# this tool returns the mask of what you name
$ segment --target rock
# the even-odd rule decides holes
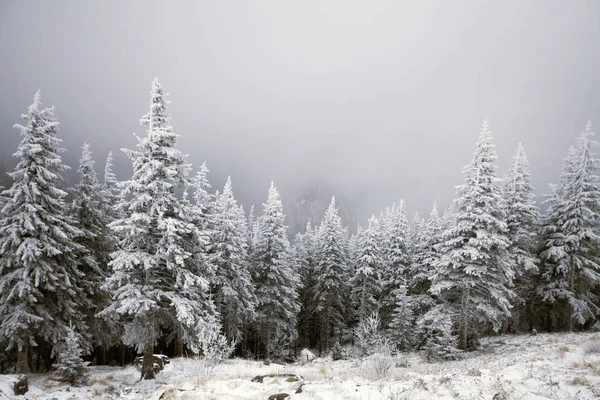
[[[268,400],[285,400],[290,399],[290,395],[286,393],[278,393],[280,394],[275,394],[268,397]]]
[[[480,371],[475,369],[471,369],[467,370],[467,375],[470,376],[480,376],[482,375]]]
[[[531,334],[531,336],[535,336],[537,335],[537,331],[536,329],[532,329],[530,336]]]
[[[508,400],[504,393],[500,392],[499,392],[495,394],[492,400]]]
[[[295,394],[298,394],[303,392],[303,389],[302,391],[303,384],[300,384],[296,391],[295,390]]]
[[[264,365],[269,366],[271,363],[272,362],[268,359],[265,359],[263,362]]]
[[[24,395],[27,391],[28,393],[28,379],[26,375],[20,375],[14,383],[13,388],[15,396],[16,395]]]
[[[257,376],[255,376],[252,380],[252,382],[261,383],[263,383],[263,376],[259,375]]]
[[[300,361],[304,363],[313,361],[316,357],[314,353],[313,353],[309,350],[305,348],[300,353]]]

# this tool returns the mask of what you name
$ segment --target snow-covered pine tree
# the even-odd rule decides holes
[[[429,362],[431,362],[455,359],[460,352],[457,348],[458,340],[453,334],[453,322],[455,310],[444,304],[439,304],[431,309],[418,320],[416,328],[419,340],[417,347],[423,350],[425,356]]]
[[[244,328],[255,318],[255,306],[256,300],[249,270],[247,248],[247,224],[246,217],[234,198],[231,180],[229,176],[222,192],[216,197],[212,217],[213,229],[211,233],[209,256],[210,263],[216,267],[216,271],[211,283],[217,309],[220,315],[224,333],[229,341],[241,342]]]
[[[257,321],[260,331],[260,338],[264,347],[264,354],[266,358],[270,357],[274,342],[282,339],[290,343],[297,337],[296,324],[300,306],[298,300],[298,287],[300,283],[298,275],[289,261],[289,243],[285,226],[283,209],[279,194],[272,181],[268,194],[267,202],[263,204],[264,209],[263,214],[259,219],[256,226],[252,273],[257,301]]]
[[[566,315],[559,315],[571,331],[576,326],[594,320],[600,310],[594,290],[600,283],[600,238],[599,234],[600,218],[600,189],[597,172],[600,163],[593,149],[599,145],[592,138],[591,123],[587,123],[586,130],[579,135],[576,149],[570,153],[565,163],[560,185],[555,192],[551,202],[548,221],[544,227],[544,249],[541,254],[543,264],[542,273],[543,283],[538,288],[538,293],[544,300],[559,310],[564,309]]]
[[[443,241],[439,247],[441,255],[434,274],[430,292],[456,307],[458,317],[459,347],[462,351],[467,348],[468,335],[474,332],[475,324],[490,325],[495,332],[500,328],[502,320],[510,315],[510,301],[515,293],[510,289],[514,274],[508,258],[507,249],[510,244],[507,237],[500,189],[496,175],[496,156],[487,118],[483,123],[476,151],[471,163],[464,168],[465,183],[457,188],[458,197],[455,203],[455,223],[443,234]]]
[[[411,349],[414,343],[414,323],[412,297],[408,295],[406,286],[402,286],[395,290],[393,294],[396,306],[392,315],[388,330],[387,329],[388,335],[394,344],[401,350],[405,351]]]
[[[56,347],[67,335],[70,320],[78,332],[87,333],[82,311],[88,304],[80,280],[82,276],[76,257],[86,250],[72,239],[82,234],[74,225],[64,200],[66,193],[59,188],[63,182],[62,173],[68,169],[59,154],[64,150],[58,147],[62,141],[57,136],[59,122],[54,118],[54,108],[41,108],[39,90],[34,97],[34,102],[23,116],[26,125],[15,125],[21,132],[22,139],[14,156],[20,160],[10,175],[14,182],[11,187],[2,193],[7,200],[0,218],[0,307],[0,336],[8,346],[6,351],[17,348],[17,372],[26,373],[30,371],[28,363],[30,348],[37,346],[41,339],[56,353]]]
[[[378,242],[378,222],[374,215],[368,220],[369,226],[360,237],[356,256],[355,273],[350,281],[353,304],[356,306],[356,316],[359,321],[364,319],[379,309],[377,298],[381,290],[380,270],[382,262],[381,253]]]
[[[104,178],[102,187],[103,193],[103,200],[106,205],[109,215],[107,216],[111,222],[121,216],[120,211],[116,208],[122,204],[121,197],[121,191],[119,187],[119,183],[112,169],[113,167],[113,156],[112,152],[109,152],[106,159],[104,171]]]
[[[140,120],[148,133],[146,137],[138,138],[138,151],[124,150],[133,163],[133,177],[128,181],[123,183],[125,216],[110,225],[121,238],[120,249],[112,254],[113,273],[107,280],[106,287],[114,292],[112,303],[100,314],[105,318],[120,319],[124,327],[123,341],[125,345],[133,346],[143,354],[142,379],[154,379],[153,360],[154,346],[162,330],[170,332],[181,331],[183,342],[193,344],[198,335],[198,327],[204,324],[215,311],[213,302],[209,295],[209,280],[213,272],[211,266],[200,262],[197,255],[200,232],[193,222],[194,214],[185,203],[175,198],[174,189],[178,186],[188,187],[190,166],[185,162],[185,156],[176,147],[176,135],[170,125],[166,96],[159,81],[155,77],[151,89],[150,112]]]
[[[412,297],[413,310],[416,315],[422,315],[435,304],[429,292],[431,284],[431,279],[435,270],[435,265],[439,258],[437,246],[442,240],[442,221],[438,214],[437,203],[434,203],[429,219],[421,226],[423,230],[419,238],[418,251],[411,266],[411,281],[408,283]]]
[[[78,255],[79,268],[83,275],[81,279],[82,286],[89,301],[89,307],[85,308],[86,320],[94,346],[107,346],[112,344],[119,338],[113,333],[118,331],[109,327],[104,320],[97,318],[96,314],[107,306],[110,299],[109,293],[101,287],[109,273],[110,254],[116,250],[116,240],[108,226],[111,221],[112,208],[108,203],[109,199],[103,196],[107,193],[98,181],[88,143],[84,143],[78,170],[81,177],[79,182],[73,190],[73,201],[71,207],[71,211],[76,227],[82,232],[74,240],[84,247],[85,251]]]
[[[207,235],[209,235],[212,228],[212,224],[211,220],[213,212],[212,208],[214,204],[215,197],[211,195],[208,191],[211,187],[207,176],[210,171],[205,163],[203,163],[195,176],[192,180],[192,192],[196,223],[201,232],[203,232]]]
[[[383,234],[382,241],[383,245],[382,254],[383,259],[382,278],[382,288],[380,296],[381,308],[380,314],[383,327],[388,327],[397,304],[395,291],[406,285],[409,261],[408,230],[408,223],[404,206],[404,202],[402,199],[398,206],[392,206],[390,214],[384,224],[386,228]]]
[[[316,311],[319,315],[321,324],[319,336],[319,351],[329,350],[329,336],[333,333],[341,334],[350,315],[351,308],[349,306],[349,264],[345,230],[343,228],[335,203],[335,198],[333,198],[325,214],[317,233],[316,242],[316,280],[315,291]]]
[[[58,361],[54,366],[56,373],[59,379],[70,384],[78,384],[83,383],[87,380],[89,369],[88,367],[90,363],[83,360],[82,357],[82,349],[80,343],[80,338],[71,326],[69,327],[66,334],[65,342],[60,351],[58,357]]]
[[[510,170],[504,181],[503,193],[509,242],[508,252],[515,275],[514,281],[516,296],[513,302],[513,311],[507,329],[511,331],[520,329],[521,320],[528,313],[527,309],[531,307],[535,289],[533,282],[534,275],[538,273],[538,260],[536,254],[538,243],[538,236],[541,222],[539,210],[535,203],[535,195],[529,168],[529,163],[523,146],[519,142]]]
[[[315,272],[316,267],[315,262],[315,232],[309,220],[305,232],[296,234],[292,248],[292,252],[295,266],[300,278],[299,294],[299,298],[301,306],[298,318],[298,322],[299,338],[304,340],[305,347],[313,347],[316,345],[315,336],[315,332],[317,328],[314,310],[316,306],[314,298],[314,287],[316,283]]]

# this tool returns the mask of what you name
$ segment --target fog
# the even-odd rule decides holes
[[[55,105],[67,151],[64,159],[74,167],[84,140],[90,142],[100,170],[107,152],[115,150],[118,177],[127,179],[132,165],[118,149],[135,147],[134,133],[145,134],[138,119],[147,112],[151,79],[157,75],[171,96],[172,125],[180,136],[179,144],[196,168],[205,160],[211,170],[210,181],[218,189],[231,174],[236,195],[245,206],[264,202],[270,181],[274,180],[287,203],[303,190],[318,185],[348,201],[360,220],[403,198],[409,213],[427,213],[435,199],[445,208],[454,197],[454,186],[462,182],[461,168],[470,161],[483,119],[488,117],[497,148],[501,175],[505,172],[519,140],[528,152],[537,193],[547,193],[548,183],[556,181],[567,150],[589,119],[596,123],[596,131],[600,133],[600,3],[596,1],[384,1],[201,1],[150,2],[146,1],[5,1],[0,3],[0,159],[7,167],[15,164],[11,157],[20,137],[14,125],[40,88],[44,105]]]

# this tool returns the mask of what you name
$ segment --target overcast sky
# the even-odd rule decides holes
[[[270,180],[274,180],[285,198],[316,181],[331,183],[355,203],[361,218],[403,198],[409,211],[428,212],[433,199],[447,207],[454,195],[454,185],[462,183],[461,168],[470,161],[483,119],[488,116],[497,146],[501,173],[505,172],[519,140],[528,152],[538,194],[546,193],[549,182],[556,181],[567,149],[590,118],[600,134],[600,1],[586,1],[362,1],[10,1],[0,1],[0,156],[11,154],[19,141],[18,131],[13,128],[39,88],[45,105],[55,105],[70,164],[78,158],[82,142],[89,141],[100,165],[109,150],[136,146],[132,133],[144,134],[137,121],[148,109],[150,82],[157,75],[170,95],[172,124],[181,137],[179,143],[195,166],[207,160],[213,185],[220,188],[231,173],[236,195],[246,204],[264,202]],[[131,170],[125,155],[116,154],[120,178],[127,178]]]

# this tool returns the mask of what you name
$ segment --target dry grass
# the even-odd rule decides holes
[[[91,386],[96,385],[107,385],[107,378],[101,378],[97,377],[90,380],[89,380],[88,384]]]
[[[587,354],[600,354],[600,341],[594,340],[587,342],[583,347],[584,353]]]
[[[102,395],[105,391],[105,389],[103,388],[94,387],[92,392],[93,396],[97,397],[98,396]]]
[[[42,381],[41,386],[45,389],[49,389],[53,388],[55,384],[55,380],[53,376],[51,375],[47,377]]]
[[[569,347],[565,345],[563,345],[558,348],[561,357],[562,359],[569,350]]]
[[[570,383],[573,385],[589,386],[590,384],[590,382],[586,379],[582,377],[574,377]]]

